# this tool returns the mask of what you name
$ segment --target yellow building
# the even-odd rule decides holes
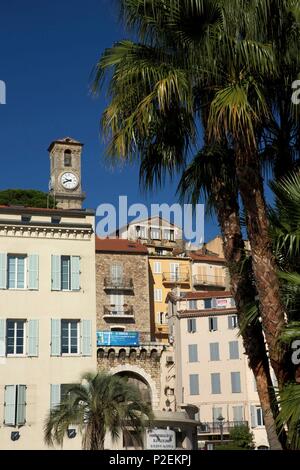
[[[150,291],[153,297],[152,310],[152,314],[155,326],[155,338],[160,341],[164,342],[168,342],[168,317],[167,313],[168,309],[167,304],[167,298],[169,293],[175,289],[180,289],[180,291],[190,291],[192,286],[191,279],[190,258],[185,256],[178,256],[170,254],[164,255],[151,254],[149,257],[149,267],[150,271],[149,275],[150,281]]]

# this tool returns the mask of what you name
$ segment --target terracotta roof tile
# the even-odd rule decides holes
[[[138,242],[135,242],[124,239],[108,239],[110,238],[102,239],[96,237],[96,252],[116,252],[131,253],[148,254],[147,247]]]

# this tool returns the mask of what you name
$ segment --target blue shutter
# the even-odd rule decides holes
[[[17,409],[16,424],[19,425],[24,425],[26,421],[26,386],[24,385],[18,385],[17,388]]]
[[[62,290],[61,289],[61,257],[58,255],[52,255],[51,258],[51,290],[56,291]]]
[[[35,357],[39,356],[38,355],[39,339],[39,321],[37,320],[30,320],[28,323],[28,356]]]
[[[15,426],[16,422],[16,385],[9,385],[5,386],[4,408],[4,424],[6,425]]]
[[[210,360],[213,361],[218,361],[220,360],[219,353],[219,343],[210,343]]]
[[[221,392],[220,375],[219,373],[212,373],[211,376],[211,393],[214,394],[220,394]]]
[[[230,342],[229,343],[229,355],[230,359],[239,359],[239,345],[238,341],[232,341]]]
[[[51,319],[51,356],[60,356],[61,354],[61,321],[58,319]]]
[[[5,253],[0,253],[0,289],[6,289],[7,287],[7,254]]]
[[[198,362],[198,353],[197,344],[191,344],[193,345],[188,345],[189,362]]]
[[[92,321],[90,320],[83,320],[82,323],[82,355],[85,356],[91,356],[92,354]]]
[[[61,400],[61,385],[59,384],[51,384],[50,389],[50,408],[52,409],[59,405]]]
[[[79,291],[80,289],[80,257],[78,256],[72,256],[71,259],[71,290],[74,291]]]
[[[6,323],[5,319],[0,319],[0,357],[5,357],[6,353]]]
[[[232,393],[241,393],[241,385],[240,376],[240,372],[231,372],[231,381]]]
[[[190,395],[199,395],[199,378],[198,374],[191,374],[190,376],[189,374]]]
[[[39,256],[37,255],[29,255],[28,258],[28,289],[33,290],[38,290],[39,286]]]

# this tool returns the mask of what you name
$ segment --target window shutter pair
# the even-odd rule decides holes
[[[229,343],[229,358],[232,359],[239,359],[239,345],[238,341],[232,341],[230,342]]]
[[[210,360],[213,361],[219,361],[220,358],[219,353],[219,343],[210,343]]]
[[[209,320],[209,331],[217,331],[218,327],[218,321],[217,317],[210,317]]]
[[[192,362],[198,362],[198,351],[197,344],[191,344],[193,345],[188,345],[188,350],[189,360],[190,364]]]
[[[39,256],[35,254],[28,256],[28,289],[33,290],[38,290],[39,286]],[[7,253],[0,253],[0,289],[7,289]]]
[[[38,357],[39,343],[39,320],[30,320],[27,322],[28,328],[28,341],[27,352],[28,356],[34,357]],[[0,357],[5,357],[6,353],[6,319],[0,319]]]
[[[243,406],[233,406],[233,418],[234,422],[240,422],[244,421],[244,410]]]
[[[61,291],[61,255],[51,255],[51,291]],[[80,291],[80,256],[71,256],[71,291]]]
[[[5,385],[4,419],[4,423],[11,426],[20,425],[24,425],[26,421],[26,385]]]
[[[212,373],[211,376],[211,393],[214,394],[220,394],[221,392],[221,386],[220,377],[220,373]]]
[[[84,356],[92,356],[92,320],[81,320],[81,354]],[[51,356],[61,356],[61,319],[51,319]]]

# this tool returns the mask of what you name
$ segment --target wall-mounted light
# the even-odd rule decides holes
[[[72,439],[76,437],[76,433],[77,434],[75,429],[68,429],[67,432],[68,438]]]
[[[20,437],[20,432],[18,431],[12,431],[11,434],[11,440],[13,441],[17,441]]]

